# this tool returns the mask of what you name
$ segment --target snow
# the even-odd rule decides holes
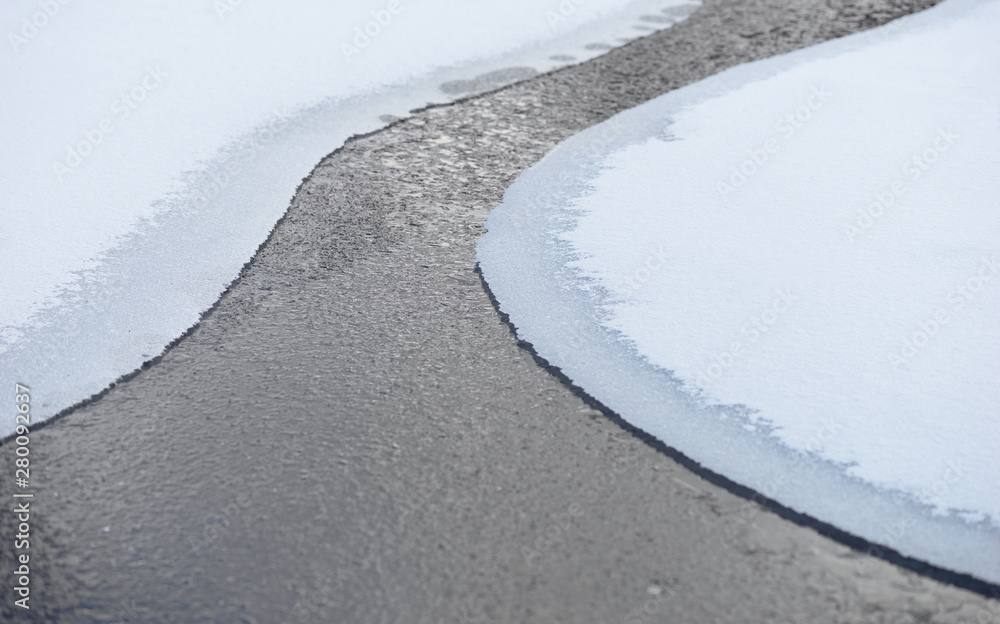
[[[477,252],[485,277],[521,337],[576,383],[627,420],[707,467],[815,518],[916,558],[995,582],[1000,581],[1000,439],[1000,263],[1000,1],[948,0],[933,9],[868,32],[735,68],[637,107],[566,141],[515,182],[489,218]]]
[[[45,419],[102,389],[156,355],[192,325],[234,279],[286,209],[297,185],[321,159],[353,135],[383,127],[382,115],[407,116],[410,109],[464,95],[483,74],[520,66],[520,76],[592,57],[628,39],[647,34],[651,22],[643,17],[669,10],[680,18],[698,5],[684,0],[597,0],[542,3],[526,0],[491,3],[391,0],[323,2],[318,0],[110,1],[95,4],[55,0],[17,0],[0,5],[4,36],[0,67],[4,88],[0,101],[0,254],[0,383],[9,388],[16,381],[32,387],[34,419]],[[0,437],[13,431],[13,417],[8,409],[0,419]]]

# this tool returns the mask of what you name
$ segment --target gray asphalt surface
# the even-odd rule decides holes
[[[242,276],[200,325],[148,368],[33,434],[31,444],[37,494],[32,521],[31,614],[13,608],[7,580],[0,615],[7,621],[94,622],[1000,622],[1000,602],[866,556],[710,483],[601,413],[533,359],[498,316],[473,264],[474,243],[507,184],[562,139],[638,103],[731,66],[874,26],[933,3],[926,0],[709,0],[688,21],[591,61],[448,106],[430,108],[373,135],[355,139],[323,161],[301,188],[286,216]],[[3,578],[10,579],[11,514],[2,515]],[[9,444],[0,450],[4,474],[13,474]]]

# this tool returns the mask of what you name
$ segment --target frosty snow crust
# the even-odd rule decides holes
[[[627,111],[564,142],[515,182],[489,220],[477,254],[487,281],[521,337],[583,389],[631,422],[707,467],[797,510],[910,556],[1000,582],[1000,504],[995,354],[1000,346],[994,312],[1000,308],[1000,279],[995,279],[1000,248],[998,131],[1000,2],[950,0],[933,9],[875,30],[730,70]]]

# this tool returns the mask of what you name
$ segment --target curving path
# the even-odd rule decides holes
[[[353,140],[319,164],[260,253],[203,322],[148,368],[32,434],[37,496],[33,521],[32,613],[14,612],[6,592],[0,608],[4,621],[106,622],[1000,622],[1000,602],[914,573],[848,548],[712,484],[606,417],[531,358],[497,315],[471,261],[484,218],[513,178],[563,138],[628,107],[737,63],[768,56],[875,25],[931,4],[922,0],[708,0],[687,22],[594,60],[459,103],[424,110],[375,134]],[[10,445],[0,448],[4,474],[12,473]],[[3,577],[10,578],[9,540],[3,539]],[[2,515],[2,535],[11,535],[11,515]]]

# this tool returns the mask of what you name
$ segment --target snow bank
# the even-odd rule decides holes
[[[70,2],[66,0],[19,0],[0,5],[2,93],[0,97],[0,238],[0,387],[11,388],[16,380],[31,387],[35,419],[45,418],[93,394],[155,355],[195,322],[239,272],[285,210],[298,184],[318,161],[351,136],[384,126],[383,115],[407,116],[409,110],[496,84],[497,70],[521,68],[510,76],[522,76],[588,57],[680,18],[698,4],[680,0],[509,1],[501,3],[389,0],[343,2],[252,0]],[[13,417],[8,409],[0,417],[0,437],[13,431]]]
[[[477,252],[485,277],[522,338],[584,389],[632,423],[713,470],[822,521],[914,557],[1000,583],[1000,209],[1000,1],[948,0],[937,7],[884,27],[728,71],[635,108],[566,141],[514,183],[490,218]]]

